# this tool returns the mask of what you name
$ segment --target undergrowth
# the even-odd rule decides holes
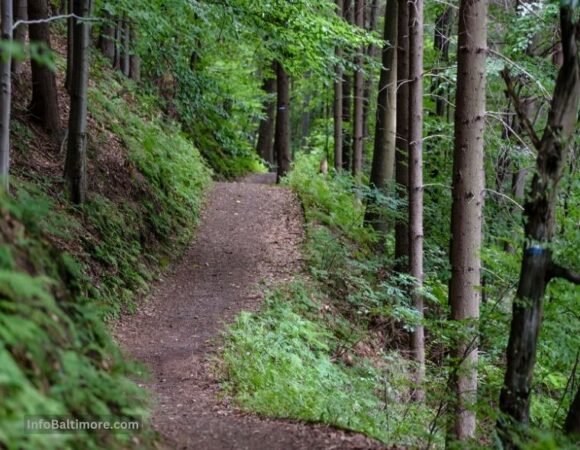
[[[197,150],[177,126],[158,117],[153,98],[138,94],[136,86],[95,64],[89,102],[92,120],[89,160],[98,162],[101,152],[109,151],[110,139],[115,136],[122,142],[116,164],[91,169],[92,191],[86,204],[76,208],[63,197],[61,180],[38,175],[13,178],[13,193],[0,195],[0,302],[0,448],[14,449],[93,448],[127,448],[147,446],[153,438],[152,432],[144,431],[138,435],[97,431],[49,435],[24,432],[24,421],[27,416],[46,415],[85,419],[97,418],[145,420],[148,408],[144,392],[129,380],[129,376],[142,376],[141,369],[124,361],[105,324],[107,318],[116,317],[123,308],[133,308],[135,296],[145,291],[148,283],[189,240],[199,216],[204,190],[209,186],[211,174]],[[35,133],[22,120],[16,130],[27,131],[15,136],[15,152],[28,152]],[[115,178],[111,171],[118,170],[124,176]],[[128,173],[132,176],[122,184],[118,182]]]

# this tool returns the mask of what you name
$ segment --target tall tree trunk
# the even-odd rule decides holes
[[[1,85],[0,98],[0,175],[2,187],[6,193],[9,189],[10,142],[11,97],[11,64],[13,59],[10,54],[1,54],[0,63],[0,81]],[[13,37],[13,5],[12,0],[2,0],[0,4],[1,8],[1,33],[3,42],[8,43],[12,41]]]
[[[59,107],[58,102],[56,78],[54,73],[47,66],[32,59],[31,65],[32,71],[32,99],[29,108],[29,112],[55,139],[59,140],[61,131]],[[29,33],[31,41],[43,43],[50,49],[50,32],[48,23],[29,24]],[[48,7],[47,0],[28,0],[28,15],[30,20],[42,20],[48,18]]]
[[[352,173],[354,177],[360,179],[362,174],[363,158],[363,111],[364,101],[363,97],[364,83],[363,67],[364,55],[364,49],[362,46],[355,57],[354,90],[353,144],[352,151],[353,158]],[[355,25],[364,29],[364,0],[355,0]]]
[[[274,147],[277,158],[277,183],[282,179],[290,169],[291,158],[290,117],[290,82],[289,77],[281,63],[276,62],[277,90],[277,109]]]
[[[397,81],[397,47],[398,7],[397,0],[388,0],[386,6],[384,36],[385,44],[382,50],[382,65],[379,83],[379,90],[377,104],[376,122],[373,157],[370,181],[370,185],[383,193],[393,180],[396,147]],[[387,230],[388,224],[385,214],[380,211],[374,211],[371,203],[367,209],[366,220],[372,224],[374,229],[384,234]]]
[[[578,106],[580,101],[580,72],[578,50],[580,31],[570,5],[560,7],[560,21],[564,61],[557,78],[548,117],[548,122],[540,141],[530,126],[526,128],[537,150],[536,170],[525,206],[525,244],[518,288],[513,306],[513,314],[507,351],[507,367],[500,399],[500,410],[504,415],[498,424],[504,447],[515,448],[511,433],[513,424],[518,428],[528,424],[531,387],[543,309],[543,300],[547,286],[551,279],[558,277],[566,279],[576,284],[580,283],[580,275],[558,266],[552,259],[550,244],[555,234],[555,221],[559,182],[562,177],[577,119]],[[513,83],[508,72],[504,71],[508,94],[514,101],[518,114],[524,123],[530,121],[521,112],[520,103],[513,88]]]
[[[266,161],[273,166],[275,164],[274,157],[274,135],[276,119],[276,102],[275,95],[277,91],[276,87],[277,83],[275,73],[269,73],[264,76],[263,85],[263,91],[269,96],[264,102],[262,111],[265,116],[260,120],[257,147],[257,152],[265,162]],[[275,63],[272,68],[276,70]]]
[[[434,33],[434,48],[439,56],[439,65],[446,64],[449,62],[449,51],[451,35],[453,27],[454,15],[454,7],[448,5],[441,14],[436,18]],[[436,68],[431,89],[435,98],[436,110],[436,115],[440,117],[445,116],[446,106],[448,102],[446,96],[446,89],[441,87],[441,79],[439,78],[440,68]]]
[[[566,418],[564,426],[564,432],[568,435],[578,437],[580,437],[580,390],[579,388],[571,405]]]
[[[363,100],[364,98],[363,117],[363,138],[367,139],[369,135],[368,123],[368,119],[370,111],[372,90],[373,86],[373,77],[370,75],[365,78],[364,83]],[[378,4],[378,0],[371,0],[369,19],[367,30],[373,33],[377,28]],[[375,44],[369,44],[366,52],[368,57],[374,59],[376,56],[377,50]]]
[[[139,82],[141,79],[141,63],[140,58],[136,51],[136,45],[135,45],[138,40],[138,35],[135,27],[131,25],[130,30],[132,45],[130,56],[130,63],[129,77],[136,82]]]
[[[70,95],[71,90],[72,78],[73,75],[72,72],[74,64],[73,60],[74,58],[74,50],[73,33],[74,19],[71,17],[67,19],[67,62],[65,84],[65,88]],[[72,15],[73,9],[73,0],[67,0],[67,13]]]
[[[333,113],[334,135],[334,167],[337,172],[343,169],[343,124],[342,120],[343,108],[343,72],[340,64],[337,64],[335,73],[336,79],[334,82],[334,104]],[[336,0],[338,14],[342,14],[344,4],[343,0]],[[337,58],[342,58],[342,49],[338,47],[336,51]]]
[[[343,128],[343,138],[342,142],[343,154],[342,160],[343,164],[343,169],[350,172],[352,164],[352,135],[351,131],[352,127],[352,98],[353,88],[352,77],[350,73],[344,73],[342,90],[343,92],[343,112],[342,116]],[[354,21],[354,15],[353,0],[344,0],[343,7],[343,16],[346,22],[352,24]]]
[[[423,0],[410,0],[409,5],[409,52],[410,56],[409,73],[409,217],[410,234],[409,238],[410,252],[410,274],[415,280],[415,285],[412,293],[413,305],[422,321],[424,307],[421,292],[423,281],[423,172],[422,145],[423,119],[423,14]],[[416,326],[412,336],[412,351],[418,366],[415,379],[417,386],[414,397],[418,401],[422,401],[424,397],[424,392],[421,386],[424,377],[425,367],[424,326],[421,324]]]
[[[130,30],[131,28],[129,20],[125,18],[123,22],[122,29],[122,57],[121,68],[122,72],[126,77],[130,77],[130,65],[131,43],[131,39],[132,39]]]
[[[456,365],[452,371],[451,382],[453,401],[453,415],[454,425],[451,430],[451,439],[465,441],[474,436],[476,426],[475,405],[477,398],[478,327],[481,284],[481,266],[480,253],[481,249],[485,177],[484,172],[484,140],[486,83],[485,64],[487,49],[487,0],[461,0],[459,11],[457,94],[455,120],[455,140],[453,166],[450,262],[452,275],[449,290],[449,301],[451,309],[451,320],[458,321],[462,330],[451,351]]]
[[[123,20],[115,20],[114,41],[114,55],[112,61],[112,65],[113,69],[121,69],[121,65],[122,53],[121,49],[122,41],[122,36]]]
[[[395,172],[397,188],[397,196],[401,202],[408,198],[409,172],[408,168],[409,116],[409,85],[408,81],[409,75],[409,9],[407,0],[398,0],[398,21],[397,52],[397,92],[396,145]],[[396,269],[401,272],[407,272],[409,268],[409,230],[407,218],[398,218],[395,224],[395,253]]]
[[[27,7],[28,9],[27,0],[14,0],[13,5],[14,22],[22,20],[27,20],[28,16]],[[21,24],[14,30],[13,35],[14,41],[19,43],[20,45],[24,46],[26,41],[27,25]],[[13,58],[12,65],[12,72],[14,76],[18,77],[22,75],[23,67],[22,61]]]
[[[86,156],[87,134],[87,100],[89,69],[90,26],[88,22],[75,19],[73,27],[74,55],[74,63],[71,90],[71,106],[69,118],[69,134],[64,176],[68,185],[71,201],[77,204],[85,203],[87,192],[87,169]],[[90,17],[91,5],[91,0],[73,0],[73,11],[76,16],[83,17]]]
[[[98,43],[98,47],[104,56],[110,60],[112,64],[115,58],[115,35],[116,27],[113,25],[112,18],[109,13],[105,13],[104,17],[104,21],[100,29]]]

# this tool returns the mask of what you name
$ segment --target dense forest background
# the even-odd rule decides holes
[[[270,416],[321,422],[363,433],[391,446],[430,447],[576,448],[580,431],[580,314],[579,297],[580,207],[578,105],[580,100],[579,9],[576,0],[501,1],[346,0],[93,1],[2,0],[0,171],[2,178],[0,237],[0,448],[124,448],[154,446],[158,438],[150,429],[136,435],[94,432],[46,436],[23,432],[23,418],[36,415],[83,417],[146,417],[151,408],[147,393],[133,381],[144,370],[121,354],[109,331],[121,314],[134,312],[153,281],[186,249],[194,234],[205,195],[214,180],[235,180],[251,172],[276,171],[278,182],[296,192],[305,210],[305,269],[294,281],[270,290],[260,312],[242,313],[223,335],[223,350],[216,365],[224,392],[246,410]]]

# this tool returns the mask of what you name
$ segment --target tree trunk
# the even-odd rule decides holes
[[[33,118],[37,120],[45,129],[49,133],[58,140],[60,139],[61,126],[57,92],[57,87],[55,74],[46,65],[31,60],[32,76],[32,99],[29,108],[29,112]],[[29,24],[29,30],[30,40],[43,43],[50,49],[50,32],[48,23]],[[28,0],[28,15],[30,20],[42,20],[48,18],[48,7],[47,0]]]
[[[373,77],[370,75],[365,78],[363,96],[364,101],[363,114],[363,138],[367,139],[369,135],[368,123],[368,119],[370,111],[371,101],[370,102],[373,84]],[[378,0],[371,0],[369,19],[368,28],[367,26],[368,31],[373,32],[377,29],[378,3]],[[376,56],[376,45],[370,44],[367,49],[367,57],[374,59]],[[388,6],[385,9],[390,12]]]
[[[70,96],[72,80],[72,76],[74,54],[73,29],[74,24],[74,20],[72,17],[67,19],[67,62],[65,84],[65,88]],[[73,0],[67,0],[67,13],[70,14],[73,12]]]
[[[264,118],[260,119],[259,132],[257,146],[257,152],[261,157],[265,161],[271,165],[275,165],[274,156],[274,135],[276,119],[276,100],[274,97],[277,91],[276,86],[276,74],[268,74],[264,76],[263,85],[263,90],[269,97],[264,101],[263,108]]]
[[[451,320],[458,321],[463,330],[452,348],[453,358],[457,366],[453,368],[451,379],[454,425],[451,430],[451,439],[465,441],[474,437],[476,425],[475,406],[477,398],[478,327],[481,284],[481,251],[485,178],[484,171],[484,140],[486,83],[485,64],[487,49],[487,0],[462,0],[459,9],[457,92],[455,120],[455,139],[453,173],[450,261],[452,274],[449,289],[449,301],[451,309]]]
[[[569,150],[570,142],[575,129],[580,98],[580,73],[578,51],[579,29],[574,18],[574,12],[570,6],[562,6],[560,10],[561,30],[564,61],[557,78],[546,127],[540,142],[535,134],[531,137],[537,148],[537,162],[529,196],[525,205],[525,245],[518,288],[513,306],[513,314],[507,351],[507,367],[500,399],[500,409],[504,415],[498,423],[500,434],[506,448],[515,447],[511,434],[512,426],[519,428],[528,424],[532,379],[543,309],[543,300],[548,283],[552,278],[560,277],[579,284],[580,276],[560,267],[552,261],[550,245],[555,233],[555,221],[559,182],[562,176]],[[504,71],[503,75],[506,80],[508,94],[515,99],[517,110],[519,104],[508,72]]]
[[[1,85],[0,98],[0,179],[4,192],[8,192],[9,188],[10,143],[11,96],[11,68],[12,58],[10,54],[6,55],[2,54],[0,60],[0,81]],[[12,0],[2,0],[0,4],[1,8],[1,33],[3,42],[10,42],[13,38],[13,5]]]
[[[277,168],[277,183],[282,179],[290,169],[291,156],[290,135],[290,84],[289,77],[281,63],[276,62],[277,90],[277,109],[274,147],[277,158],[278,167]]]
[[[401,202],[407,198],[409,181],[408,174],[409,111],[409,86],[408,82],[409,74],[409,12],[407,0],[398,0],[398,25],[397,48],[397,77],[398,81],[397,89],[396,146],[396,163],[395,172],[397,187],[397,197]],[[398,218],[395,224],[395,252],[396,270],[400,272],[409,272],[409,229],[407,219]]]
[[[14,0],[13,5],[14,22],[21,20],[27,20],[28,16],[27,7],[28,9],[27,0]],[[20,45],[24,46],[26,41],[27,25],[21,24],[13,31],[13,35],[14,41],[20,43]],[[23,67],[22,61],[13,58],[12,65],[12,71],[13,75],[18,77],[22,75]]]
[[[122,72],[126,77],[130,77],[130,65],[131,43],[131,29],[129,21],[125,19],[122,26],[122,35],[123,37],[122,42],[122,61],[121,68]]]
[[[333,112],[334,134],[334,167],[337,172],[343,169],[343,124],[342,120],[343,108],[343,72],[341,66],[337,63],[336,70],[336,79],[334,83],[334,105]],[[337,7],[337,11],[342,14],[344,4],[343,0],[336,0]],[[342,49],[337,47],[336,54],[338,58],[342,58]]]
[[[446,65],[449,61],[449,50],[454,18],[454,7],[448,5],[443,12],[436,18],[434,33],[434,48],[439,57],[439,65]],[[436,115],[440,117],[444,117],[447,103],[446,89],[441,87],[441,79],[439,78],[440,68],[435,68],[433,82],[431,88],[435,100],[436,108]]]
[[[65,178],[67,182],[71,200],[74,204],[81,204],[85,202],[87,193],[86,153],[87,137],[87,100],[89,69],[90,24],[76,19],[73,26],[74,56],[74,63],[71,90],[71,106],[69,118],[69,132],[67,152],[65,167]],[[73,0],[73,7],[74,14],[81,17],[90,17],[91,5],[91,0]]]
[[[564,432],[568,435],[573,436],[580,437],[580,390],[579,388],[568,412],[564,427]]]
[[[364,101],[363,97],[364,85],[363,65],[364,59],[364,48],[360,47],[355,58],[354,89],[354,100],[353,135],[352,152],[353,158],[352,173],[355,178],[360,179],[362,174],[363,158],[363,111]],[[355,0],[355,25],[364,29],[364,0]]]
[[[121,68],[121,56],[122,54],[121,51],[122,31],[123,21],[121,20],[115,20],[114,41],[114,55],[112,61],[112,67],[117,70]]]
[[[342,90],[343,92],[343,112],[342,116],[343,128],[343,138],[342,142],[343,154],[342,160],[343,164],[343,169],[350,172],[352,163],[352,136],[351,132],[352,126],[352,97],[353,89],[352,76],[348,73],[344,73]],[[346,22],[351,24],[354,22],[353,5],[353,0],[344,0],[343,7],[343,16]]]
[[[115,31],[116,29],[111,22],[112,18],[108,13],[105,13],[104,21],[100,29],[98,44],[97,43],[98,47],[104,56],[110,60],[112,64],[115,57]]]
[[[397,77],[397,43],[398,9],[397,0],[388,0],[386,6],[384,36],[385,44],[382,50],[382,65],[379,83],[379,90],[377,104],[376,122],[373,157],[370,181],[372,187],[385,194],[385,190],[393,180],[396,147]],[[386,233],[388,226],[387,219],[384,213],[374,210],[372,203],[367,210],[366,219],[380,233]]]
[[[410,0],[409,5],[409,45],[410,49],[409,82],[409,222],[410,234],[409,238],[410,252],[410,274],[415,280],[415,285],[412,293],[413,305],[422,320],[424,307],[422,296],[420,292],[423,284],[423,168],[422,152],[423,109],[423,0]],[[414,397],[418,401],[422,401],[424,397],[424,392],[421,386],[424,377],[425,365],[424,330],[423,325],[417,325],[412,335],[412,352],[418,365],[415,379],[417,386]]]
[[[130,56],[130,63],[129,77],[136,82],[139,82],[141,79],[141,63],[140,58],[135,49],[136,45],[135,44],[138,39],[138,35],[135,27],[131,27],[130,29],[132,44],[132,50]]]

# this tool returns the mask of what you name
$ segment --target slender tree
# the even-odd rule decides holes
[[[0,96],[0,176],[3,189],[7,192],[9,188],[10,143],[11,96],[11,69],[12,57],[10,51],[3,50],[0,54],[0,81],[1,85]],[[2,21],[1,26],[2,42],[11,42],[13,38],[13,5],[12,0],[2,0],[0,4]]]
[[[65,83],[65,88],[70,95],[72,79],[73,74],[72,74],[74,63],[74,54],[73,31],[74,20],[71,16],[67,20],[67,63]],[[67,13],[70,15],[73,11],[73,0],[67,0]]]
[[[364,49],[362,46],[356,55],[355,62],[356,67],[354,77],[354,97],[353,132],[352,155],[353,155],[352,174],[359,179],[362,174],[363,158],[363,112],[364,100],[363,96],[364,92],[364,73],[363,69]],[[355,9],[354,13],[355,19],[355,25],[364,29],[364,8],[365,4],[364,0],[355,0]]]
[[[342,94],[343,92],[342,109],[343,136],[342,145],[343,155],[342,157],[343,169],[350,172],[352,163],[352,136],[351,132],[352,124],[352,100],[353,88],[352,75],[344,71],[343,76]],[[353,0],[344,0],[343,5],[343,16],[346,21],[347,22],[352,24],[354,20]]]
[[[61,126],[60,121],[60,113],[58,101],[56,78],[54,72],[45,64],[32,59],[31,63],[32,75],[32,99],[29,107],[29,111],[32,117],[38,121],[44,128],[58,140],[60,139]],[[35,23],[29,25],[29,30],[30,40],[45,45],[45,50],[41,50],[42,53],[50,50],[50,32],[48,23]],[[48,18],[48,5],[47,0],[28,0],[28,15],[30,21],[43,20]]]
[[[409,238],[410,252],[410,274],[415,278],[415,284],[412,294],[414,307],[422,320],[424,307],[421,292],[423,281],[423,170],[422,148],[423,114],[423,0],[410,0],[409,5],[409,167],[409,222],[410,234]],[[422,401],[424,397],[424,392],[421,386],[424,377],[425,367],[424,328],[422,324],[418,324],[415,328],[412,337],[412,352],[418,365],[416,375],[417,386],[414,397],[418,401]]]
[[[25,21],[28,19],[27,4],[27,0],[14,0],[13,5],[14,22],[21,21]],[[26,41],[27,29],[27,25],[21,24],[14,30],[13,35],[14,41],[20,43],[23,47]],[[12,65],[12,72],[17,78],[22,74],[23,65],[21,60],[13,58]]]
[[[74,58],[73,75],[71,87],[71,105],[69,119],[69,134],[65,170],[65,174],[71,199],[74,203],[81,204],[86,200],[87,190],[87,169],[86,156],[87,134],[87,100],[89,68],[90,25],[88,21],[75,19],[73,26]],[[86,18],[90,17],[91,5],[91,0],[73,0],[73,11],[76,16]]]
[[[122,43],[121,47],[122,49],[121,66],[121,70],[124,75],[128,77],[130,76],[130,65],[131,43],[132,38],[131,35],[131,28],[129,20],[125,19],[122,23]]]
[[[457,93],[455,120],[455,139],[453,165],[450,261],[452,274],[449,289],[450,319],[459,322],[462,330],[451,351],[456,365],[452,372],[451,385],[453,390],[454,424],[451,430],[450,439],[464,441],[474,436],[476,424],[475,405],[477,398],[478,327],[481,279],[481,264],[480,255],[482,236],[484,193],[484,141],[486,81],[485,64],[487,49],[487,0],[461,0],[459,10]]]
[[[370,179],[371,186],[381,191],[385,190],[393,180],[396,147],[397,77],[397,47],[398,7],[397,0],[388,0],[385,12],[384,38],[385,42],[382,51],[382,66],[380,75],[377,108],[373,158]],[[376,230],[385,233],[388,225],[385,214],[374,210],[371,205],[367,212],[366,218]]]
[[[507,366],[500,398],[500,410],[504,414],[498,423],[500,434],[506,448],[516,448],[511,434],[514,427],[518,430],[529,423],[530,398],[537,346],[543,311],[543,301],[548,284],[553,278],[562,278],[576,284],[580,283],[580,275],[558,265],[552,258],[551,244],[556,232],[555,224],[559,182],[562,178],[573,134],[575,130],[580,99],[580,69],[578,44],[580,37],[577,15],[572,4],[562,2],[560,8],[560,22],[563,58],[563,63],[558,74],[548,116],[548,122],[540,140],[521,107],[521,103],[514,89],[513,81],[507,69],[503,72],[508,94],[514,103],[519,117],[537,151],[536,167],[524,210],[525,222],[524,226],[525,242],[518,287],[513,305],[513,312],[506,358]]]
[[[369,128],[368,119],[371,108],[371,97],[373,89],[373,78],[371,74],[364,78],[364,84],[363,97],[364,101],[363,114],[363,133],[364,139],[367,139],[369,135]],[[367,30],[370,32],[374,32],[377,28],[377,23],[379,4],[378,0],[371,0],[368,14],[369,18],[367,26]],[[377,55],[377,49],[373,42],[367,46],[366,53],[367,57],[374,59]]]
[[[408,174],[409,112],[408,106],[409,102],[409,86],[408,82],[409,74],[409,17],[408,0],[398,0],[397,67],[397,96],[396,139],[395,172],[397,188],[397,196],[402,202],[407,198],[409,181]],[[395,257],[397,271],[408,272],[409,254],[409,233],[408,222],[406,218],[397,218],[395,225]]]
[[[103,54],[106,57],[113,63],[115,56],[115,36],[116,28],[113,24],[112,20],[113,20],[109,13],[105,12],[103,21],[99,31],[99,36],[97,45],[100,50]]]
[[[277,86],[276,74],[268,71],[264,76],[262,90],[269,96],[264,100],[262,112],[265,116],[260,120],[257,147],[257,153],[266,161],[272,165],[275,163],[274,159],[274,135],[276,119],[276,102],[275,95],[277,91],[276,84]],[[276,68],[274,63],[272,67],[275,72]]]
[[[343,124],[342,120],[343,106],[343,71],[341,65],[338,63],[335,69],[334,94],[333,119],[334,129],[334,166],[337,171],[341,170],[343,166]],[[336,0],[337,11],[341,16],[342,14],[344,4],[343,0]],[[338,59],[342,59],[342,49],[338,46],[336,49],[336,55]]]
[[[277,92],[276,117],[275,136],[274,147],[277,159],[277,182],[280,182],[281,178],[290,170],[291,157],[290,118],[290,79],[283,66],[280,62],[276,62]]]
[[[434,31],[434,48],[439,57],[439,65],[447,64],[449,61],[449,51],[454,19],[454,7],[448,4],[436,19]],[[447,103],[446,89],[442,87],[441,79],[440,75],[441,67],[435,67],[433,82],[431,88],[434,97],[436,108],[436,116],[444,117]]]

